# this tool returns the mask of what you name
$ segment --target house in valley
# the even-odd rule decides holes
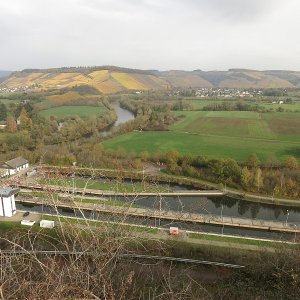
[[[22,170],[27,169],[29,166],[29,162],[25,159],[21,157],[17,157],[17,158],[10,160],[1,165],[0,170],[2,171],[0,174],[2,174],[2,176],[0,177],[7,176],[8,176],[16,174]]]

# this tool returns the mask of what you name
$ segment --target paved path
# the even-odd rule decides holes
[[[129,233],[132,234],[137,238],[151,240],[177,241],[182,242],[208,246],[227,248],[243,250],[259,251],[276,252],[276,248],[254,245],[222,241],[217,241],[205,239],[205,236],[203,239],[199,238],[199,239],[190,238],[185,234],[181,234],[177,236],[172,236],[168,234],[166,228],[157,228],[160,230],[159,233],[148,233],[145,231],[135,231],[133,230]],[[15,222],[19,222],[24,219],[30,220],[38,222],[45,216],[54,216],[49,214],[44,214],[35,212],[31,212],[26,218],[22,217],[24,212],[25,211],[19,211],[18,213],[9,219],[9,221]],[[133,227],[135,224],[119,223],[117,224],[123,225],[127,225]],[[0,217],[0,221],[8,221],[8,218]],[[149,228],[150,227],[137,225],[135,226],[137,227]],[[63,217],[65,218],[76,219],[78,218],[72,217]],[[193,231],[187,231],[190,233],[200,233]],[[98,222],[103,223],[110,223],[108,222],[104,222],[99,220]],[[85,225],[79,224],[80,228]],[[224,238],[228,237],[225,234]],[[244,238],[242,237],[235,237],[238,238]],[[255,240],[251,238],[247,239]],[[96,228],[101,228],[100,226]],[[280,245],[280,243],[277,244]]]

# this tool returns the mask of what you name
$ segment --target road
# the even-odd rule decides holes
[[[263,246],[263,242],[273,242],[271,240],[248,238],[243,238],[246,240],[251,240],[260,241],[262,245],[254,245],[243,243],[238,242],[219,241],[211,239],[205,239],[206,236],[210,237],[212,236],[225,238],[240,239],[244,237],[231,236],[216,234],[205,234],[204,232],[202,238],[192,238],[188,237],[188,234],[193,233],[200,233],[195,231],[185,231],[178,235],[169,235],[167,230],[164,228],[154,227],[159,230],[157,233],[151,233],[145,232],[150,227],[143,225],[137,225],[126,223],[121,223],[109,222],[98,220],[94,222],[106,224],[115,224],[123,226],[130,226],[130,228],[144,228],[145,231],[138,230],[130,230],[130,235],[134,236],[138,239],[154,240],[169,241],[175,241],[187,243],[192,244],[231,249],[253,251],[264,251],[273,253],[277,251],[275,246],[283,246],[286,244],[293,244],[289,242],[274,241],[274,247],[267,246]],[[31,212],[30,215],[24,218],[23,215],[24,211],[20,211],[9,220],[15,222],[19,222],[24,219],[30,220],[38,222],[43,218],[47,219],[47,216],[53,217],[53,214]],[[65,219],[76,220],[81,220],[74,217],[70,217],[60,216]],[[7,221],[7,218],[0,217],[0,223],[2,220]],[[57,225],[62,225],[63,223],[59,223],[59,221],[55,221]],[[86,225],[78,224],[77,226],[84,227]],[[101,230],[101,226],[96,228]]]

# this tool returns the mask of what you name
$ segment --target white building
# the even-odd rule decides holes
[[[16,212],[15,198],[15,194],[20,190],[16,188],[1,188],[0,191],[0,216],[8,217],[12,217]]]
[[[6,162],[1,166],[2,172],[0,172],[1,175],[2,173],[2,177],[4,176],[8,176],[13,175],[21,171],[22,170],[27,169],[29,166],[29,162],[23,158],[22,157],[18,157],[18,158],[13,159]]]

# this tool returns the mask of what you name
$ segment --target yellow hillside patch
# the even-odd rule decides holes
[[[167,88],[169,85],[170,84],[166,81],[160,78],[153,75],[148,75],[148,77],[162,87],[163,87]]]
[[[254,79],[258,80],[262,79],[262,78],[264,75],[258,72],[252,71],[247,71],[249,72],[244,72],[244,74],[248,76],[253,78]]]
[[[89,76],[93,78],[94,80],[101,81],[105,80],[109,78],[109,74],[108,70],[101,70],[99,71],[95,71],[89,74]]]
[[[22,77],[17,76],[13,76],[8,79],[5,83],[6,86],[10,88],[17,87],[19,87],[27,85],[29,86],[34,84],[37,83],[36,80],[37,79],[43,75],[43,73],[24,73]]]
[[[67,85],[67,86],[71,87],[77,85],[89,84],[91,81],[92,80],[87,77],[83,75],[79,74],[78,75],[69,80],[70,81],[66,83]]]
[[[29,81],[33,81],[37,79],[38,78],[39,78],[45,74],[42,73],[30,73],[27,77],[26,75],[26,79]]]
[[[104,93],[112,93],[117,92],[120,90],[119,89],[114,83],[109,80],[110,76],[108,70],[99,70],[101,71],[96,71],[89,74],[89,77],[92,77],[90,84],[101,92]]]
[[[149,88],[129,75],[130,74],[123,73],[119,73],[115,72],[117,73],[111,73],[111,76],[122,85],[126,88],[128,89],[135,90],[148,90]]]
[[[68,80],[72,79],[77,76],[82,74],[78,73],[60,73],[58,74],[53,78],[56,78],[54,79],[58,81],[63,80]]]
[[[101,92],[106,94],[111,93],[115,93],[121,91],[122,91],[122,87],[115,83],[111,80],[105,80],[107,81],[99,82],[92,82],[93,86],[99,90]]]
[[[78,92],[75,92],[72,91],[65,93],[61,95],[55,95],[49,96],[46,98],[58,104],[62,104],[74,101],[75,100],[82,98],[82,96],[80,96]]]
[[[45,88],[64,87],[71,87],[77,85],[83,84],[87,84],[89,80],[88,79],[88,78],[84,76],[79,73],[61,73],[63,74],[58,74],[54,76],[51,78],[46,79],[41,83]]]

